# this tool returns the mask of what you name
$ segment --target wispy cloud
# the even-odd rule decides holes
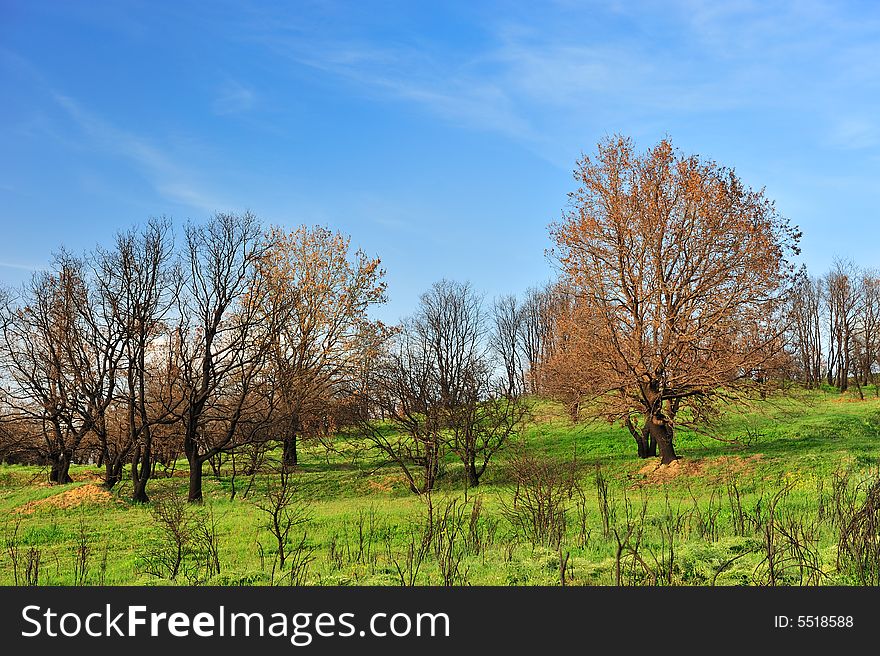
[[[92,113],[71,97],[58,93],[53,93],[54,100],[77,125],[96,147],[104,151],[124,158],[134,165],[151,184],[157,193],[168,200],[195,208],[209,213],[222,209],[227,206],[212,194],[202,189],[193,181],[191,173],[172,159],[159,147],[146,138],[118,127]]]
[[[850,117],[836,119],[833,123],[830,134],[830,141],[832,145],[840,148],[853,150],[871,148],[880,145],[880,125],[874,120],[863,118]]]
[[[414,103],[434,116],[472,128],[489,130],[525,140],[536,138],[536,134],[525,116],[516,111],[513,100],[493,77],[474,75],[466,70],[467,64],[458,68],[417,49],[405,45],[378,46],[355,40],[341,40],[316,36],[304,37],[298,33],[292,37],[282,33],[261,33],[256,39],[287,61],[332,75],[359,89],[366,94],[393,100]]]
[[[215,114],[222,116],[244,113],[253,109],[257,101],[257,93],[251,88],[246,86],[235,80],[226,80],[221,86],[215,99],[212,104],[212,109]]]
[[[738,0],[723,4],[683,0],[669,3],[620,3],[602,7],[561,4],[562,12],[488,12],[480,30],[486,36],[472,43],[448,43],[439,37],[430,42],[410,40],[404,32],[381,41],[334,13],[334,21],[276,20],[268,9],[249,27],[249,37],[290,62],[326,73],[365,93],[386,100],[409,102],[444,120],[510,137],[553,162],[561,144],[570,143],[573,133],[601,133],[646,124],[668,126],[670,116],[684,124],[690,116],[769,110],[813,115],[821,121],[840,112],[853,90],[872,80],[880,85],[880,69],[874,52],[880,24],[871,16],[856,24],[833,4],[822,0],[764,3],[754,0]],[[858,75],[860,85],[839,83],[837,90],[816,86],[817,77],[831,80]],[[843,133],[831,137],[830,142],[843,144],[868,143],[863,135]]]
[[[5,268],[32,272],[41,270],[43,268],[38,266],[15,263],[6,261],[0,261],[0,268]]]

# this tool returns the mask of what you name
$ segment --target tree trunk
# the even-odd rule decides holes
[[[470,460],[467,464],[466,469],[468,481],[468,487],[471,488],[479,486],[479,477],[474,460],[470,458]]]
[[[189,474],[189,484],[188,501],[192,503],[201,503],[203,499],[202,490],[202,468],[203,462],[197,455],[189,460],[190,473]]]
[[[657,443],[650,431],[647,425],[643,429],[643,438],[645,443],[646,457],[657,457]]]
[[[657,456],[657,445],[648,428],[648,419],[640,432],[630,420],[627,420],[626,424],[637,444],[638,457],[643,459]]]
[[[283,449],[282,464],[285,469],[289,469],[293,468],[298,464],[297,441],[297,436],[296,432],[291,432],[283,438]]]
[[[51,483],[61,484],[65,484],[73,482],[69,474],[69,470],[71,463],[71,455],[67,453],[61,452],[50,455],[51,461],[51,466],[49,478]]]
[[[143,452],[139,447],[135,448],[132,458],[132,478],[133,484],[132,501],[136,503],[148,503],[149,499],[146,492],[146,488],[151,472],[150,462],[151,458],[151,451],[149,446],[144,446]]]
[[[669,464],[678,458],[675,452],[673,442],[673,430],[666,420],[662,418],[652,417],[647,423],[650,434],[653,438],[656,446],[660,451],[661,464]]]
[[[106,490],[110,490],[118,483],[122,480],[122,458],[111,458],[108,456],[104,459],[105,473],[105,479],[103,486]]]

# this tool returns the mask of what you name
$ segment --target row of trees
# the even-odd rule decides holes
[[[2,368],[2,411],[7,451],[30,452],[49,464],[51,482],[70,482],[69,467],[74,460],[90,458],[104,465],[106,487],[117,485],[129,464],[135,501],[147,501],[147,484],[158,461],[185,456],[189,465],[189,500],[201,500],[203,465],[214,457],[253,443],[276,440],[284,444],[285,465],[296,464],[296,438],[317,425],[329,426],[348,401],[347,392],[360,361],[362,336],[378,329],[368,318],[368,307],[384,300],[385,285],[379,261],[351,249],[348,238],[323,228],[300,228],[291,233],[264,229],[253,215],[219,214],[203,225],[187,225],[181,245],[176,244],[169,221],[155,219],[140,229],[118,234],[112,247],[100,248],[79,258],[62,251],[49,270],[37,273],[17,294],[6,290],[0,313],[0,364]]]
[[[812,277],[803,272],[797,281],[791,304],[791,350],[793,358],[793,377],[811,388],[817,388],[823,381],[843,392],[854,382],[861,394],[863,386],[875,383],[880,363],[880,272],[860,268],[849,262],[838,259],[827,274],[819,278]]]
[[[299,439],[353,429],[387,460],[398,465],[415,493],[431,491],[450,453],[462,461],[468,486],[477,486],[493,455],[518,431],[525,416],[522,393],[537,390],[536,372],[549,349],[552,290],[531,290],[521,305],[512,297],[499,298],[489,307],[470,285],[442,280],[421,296],[415,315],[393,328],[369,318],[369,308],[385,300],[384,274],[379,261],[351,248],[349,238],[323,228],[265,229],[253,215],[219,214],[203,225],[188,225],[179,244],[168,220],[152,220],[141,228],[118,234],[113,244],[78,257],[62,251],[48,270],[37,273],[20,291],[4,291],[0,321],[3,457],[47,463],[51,482],[67,483],[71,462],[92,461],[104,467],[104,486],[112,489],[129,473],[134,501],[148,502],[147,486],[158,466],[186,457],[189,471],[189,501],[201,500],[204,465],[245,450],[253,454],[279,444],[284,469],[297,465]]]
[[[388,461],[397,465],[414,492],[431,491],[450,455],[461,461],[468,485],[477,486],[491,459],[520,429],[526,414],[523,395],[545,395],[565,401],[575,419],[586,413],[623,426],[634,440],[639,457],[659,456],[664,464],[677,458],[673,435],[681,425],[700,429],[739,402],[762,396],[786,377],[815,387],[823,379],[844,391],[852,379],[860,386],[874,379],[880,352],[880,278],[840,261],[826,277],[816,280],[794,266],[800,234],[761,191],[748,188],[732,170],[698,156],[682,154],[667,139],[640,154],[626,137],[603,139],[595,155],[579,161],[567,212],[550,228],[559,277],[519,298],[504,295],[489,304],[468,284],[441,280],[422,295],[413,316],[394,327],[369,320],[370,307],[385,300],[384,274],[379,261],[351,248],[349,238],[324,228],[264,229],[252,215],[220,214],[204,225],[187,225],[181,245],[175,244],[170,224],[162,219],[118,236],[113,247],[77,257],[61,252],[50,271],[37,274],[19,294],[7,293],[0,316],[4,431],[7,449],[30,445],[51,465],[51,481],[66,482],[71,461],[90,452],[105,466],[107,487],[117,484],[129,463],[135,500],[146,501],[146,485],[157,462],[184,454],[190,466],[190,500],[200,500],[203,464],[249,445],[282,444],[284,467],[296,466],[300,438],[352,429]]]

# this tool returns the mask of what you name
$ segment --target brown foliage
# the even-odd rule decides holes
[[[800,233],[782,217],[763,193],[746,187],[732,171],[707,160],[679,153],[666,139],[640,156],[629,139],[614,136],[600,143],[597,154],[580,161],[574,175],[580,186],[570,197],[570,210],[551,229],[562,274],[562,283],[572,302],[559,320],[559,345],[547,368],[557,388],[566,387],[576,396],[595,400],[598,415],[629,427],[643,454],[654,440],[665,463],[676,458],[672,442],[675,425],[708,421],[726,403],[767,382],[782,356],[781,315],[794,272],[787,258],[796,251]]]

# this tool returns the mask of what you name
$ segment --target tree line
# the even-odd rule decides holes
[[[158,219],[117,235],[112,245],[78,256],[62,251],[18,291],[5,290],[0,315],[0,370],[2,374],[2,457],[46,463],[51,482],[68,482],[71,462],[88,460],[102,465],[108,489],[121,482],[127,467],[135,501],[147,501],[147,484],[158,468],[185,456],[189,466],[189,500],[201,500],[204,464],[218,471],[221,458],[242,455],[252,471],[267,448],[279,446],[285,470],[297,466],[300,440],[353,435],[399,469],[413,493],[431,491],[449,459],[460,461],[467,485],[476,487],[494,455],[521,431],[529,416],[526,397],[543,396],[564,401],[574,421],[588,415],[619,425],[635,441],[637,456],[676,460],[674,436],[680,426],[703,430],[726,412],[794,381],[816,388],[822,381],[841,390],[874,382],[879,365],[880,277],[840,260],[824,278],[813,278],[795,264],[801,233],[764,194],[745,185],[734,171],[711,160],[676,150],[668,139],[640,153],[629,138],[617,135],[601,140],[595,153],[579,160],[567,209],[550,227],[556,278],[519,296],[503,295],[489,302],[468,283],[441,279],[422,294],[412,315],[393,327],[372,319],[370,309],[386,300],[385,274],[380,261],[352,247],[349,237],[323,227],[265,228],[254,215],[217,214],[204,224],[188,224],[178,239],[170,220]]]
[[[470,486],[477,485],[492,456],[520,429],[525,413],[522,392],[536,389],[528,372],[536,367],[546,340],[546,290],[530,291],[522,308],[509,296],[489,304],[468,284],[441,279],[421,296],[416,313],[396,327],[371,319],[370,308],[386,300],[385,272],[379,261],[352,247],[349,237],[320,226],[301,226],[290,232],[262,225],[253,214],[217,214],[203,224],[187,224],[178,239],[171,221],[160,218],[116,235],[111,246],[76,255],[63,250],[18,290],[4,289],[0,309],[0,401],[2,408],[0,455],[6,461],[45,464],[52,483],[68,483],[71,463],[90,462],[104,468],[104,486],[111,490],[128,476],[134,501],[148,502],[147,485],[159,469],[185,457],[189,468],[189,501],[201,500],[203,471],[237,455],[252,475],[268,449],[279,447],[283,469],[296,467],[300,440],[329,438],[345,430],[357,432],[384,458],[400,467],[414,493],[432,489],[449,454],[461,460]]]

